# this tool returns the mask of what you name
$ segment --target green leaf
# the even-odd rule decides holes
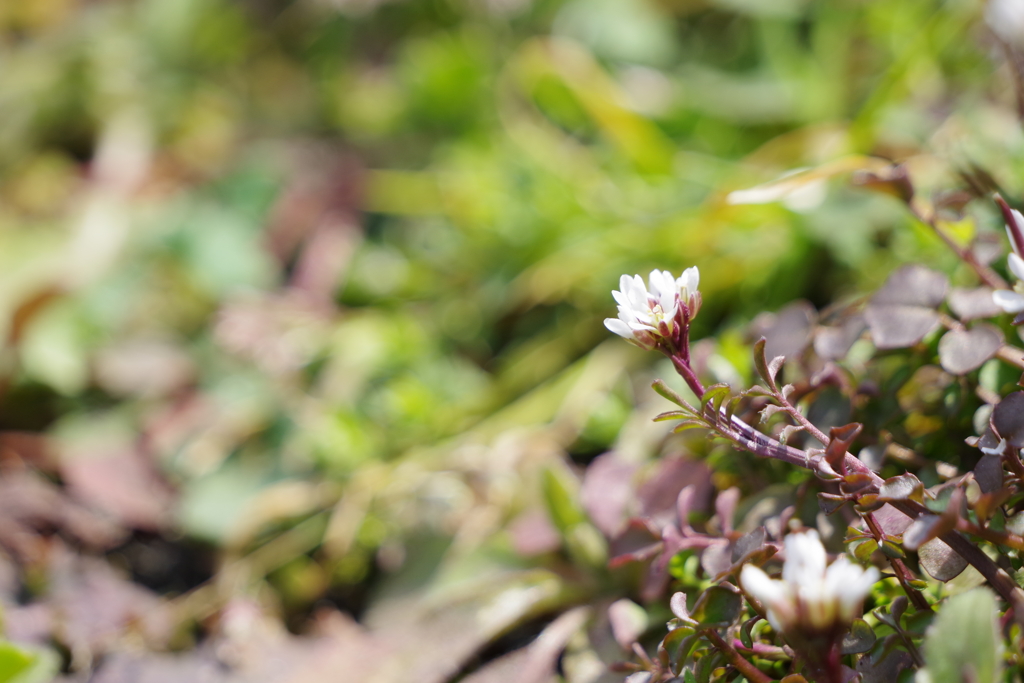
[[[701,398],[701,408],[702,414],[706,412],[709,404],[712,406],[712,412],[716,417],[716,421],[722,403],[730,395],[730,387],[726,384],[716,384],[707,387],[704,394]]]
[[[729,625],[738,617],[742,609],[742,595],[722,586],[712,586],[703,593],[698,600],[690,616],[704,627]]]
[[[0,640],[0,683],[44,683],[51,680],[58,673],[58,662],[55,654],[45,650],[32,650],[18,646],[8,641]]]
[[[722,657],[717,651],[708,651],[697,663],[695,669],[695,675],[697,683],[709,683],[712,671],[716,668],[718,660]]]
[[[886,502],[904,500],[912,500],[922,504],[924,497],[924,487],[921,481],[913,474],[908,473],[885,480],[879,488],[878,499]]]
[[[184,485],[178,509],[179,523],[189,535],[213,543],[223,543],[242,519],[251,512],[251,507],[260,494],[275,482],[273,476],[255,467],[247,467],[234,461],[228,461],[218,469],[203,476],[191,480]]]
[[[673,430],[673,433],[678,433],[686,430],[698,428],[708,428],[707,423],[697,420],[684,420],[677,425]]]
[[[4,683],[15,680],[31,668],[36,658],[34,655],[18,648],[11,643],[4,642],[0,644],[0,680]]]
[[[702,642],[703,636],[702,632],[698,632],[685,638],[680,644],[677,655],[677,666],[683,666],[690,659],[697,645]]]
[[[753,627],[761,618],[760,616],[756,616],[747,620],[741,625],[740,636],[741,641],[745,647],[753,649],[753,641],[751,631]]]
[[[659,422],[693,417],[691,413],[684,411],[674,410],[676,411],[669,411],[661,413],[652,420],[655,422]]]
[[[890,612],[897,623],[899,623],[909,604],[909,599],[905,596],[899,596],[893,600],[889,608]]]
[[[882,553],[891,558],[898,559],[904,558],[905,554],[902,548],[894,542],[884,539],[880,547]]]
[[[999,633],[997,604],[994,595],[990,589],[983,587],[950,598],[940,610],[933,624],[926,633],[924,647],[926,665],[933,683],[962,683],[965,679],[977,683],[994,683],[1001,678],[1002,640]]]
[[[857,654],[865,652],[871,649],[876,640],[876,635],[869,625],[862,619],[856,619],[851,626],[850,632],[843,637],[841,644],[841,650],[842,654]]]
[[[545,470],[543,477],[543,492],[549,515],[556,528],[565,536],[573,528],[586,521],[586,514],[578,504],[579,496],[579,484],[568,472],[561,468],[552,467]]]
[[[692,626],[684,625],[669,632],[659,645],[659,657],[664,653],[669,659],[670,664],[677,669],[685,663],[694,645],[701,638],[700,634],[695,632]]]
[[[819,501],[819,508],[827,515],[831,515],[847,502],[847,499],[843,496],[822,492],[817,493]]]
[[[694,628],[689,625],[684,625],[670,631],[663,639],[660,644],[659,648],[674,654],[678,649],[684,639],[694,634]]]
[[[765,353],[766,341],[765,337],[761,337],[754,345],[753,351],[755,366],[759,375],[773,392],[777,393],[778,389],[775,380],[774,373],[770,372]]]
[[[726,423],[729,424],[732,420],[738,406],[743,397],[741,395],[730,398],[726,405],[725,414],[726,412]]]
[[[766,342],[766,338],[762,336],[753,346],[753,355],[755,366],[759,376],[767,382],[768,371],[767,368],[767,362],[765,352]]]
[[[662,380],[659,379],[652,383],[653,390],[664,398],[686,410],[692,414],[696,414],[696,409],[674,391]]]
[[[878,494],[866,494],[859,497],[855,506],[856,510],[861,513],[871,512],[880,509],[885,503],[884,501],[880,500]]]
[[[872,554],[878,547],[877,542],[873,539],[868,539],[856,545],[852,551],[855,557],[862,562],[867,562]]]
[[[895,630],[900,631],[900,626],[890,613],[883,607],[879,607],[872,611],[872,613],[880,622],[889,626]]]

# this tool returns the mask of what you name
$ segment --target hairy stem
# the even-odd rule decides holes
[[[802,426],[816,439],[825,446],[829,443],[830,438],[814,425],[797,407],[793,405],[785,395],[780,391],[775,396],[776,400],[781,404],[784,409],[796,422]]]
[[[997,289],[1008,289],[1008,283],[992,269],[978,261],[973,251],[958,245],[938,224],[933,214],[926,215],[924,211],[913,201],[908,204],[912,213],[921,222],[929,226],[936,235],[964,262],[975,271],[980,280],[990,287]]]
[[[927,601],[919,590],[910,585],[910,581],[914,579],[902,559],[886,556],[896,576],[910,601],[918,611],[932,611]],[[884,536],[883,531],[872,513],[865,513],[863,517],[877,543],[881,546]]]
[[[699,399],[703,397],[705,390],[689,363],[688,360],[681,358],[677,355],[671,355],[670,357],[677,371],[697,397]]]
[[[1024,368],[1024,350],[1008,344],[1003,344],[996,353],[996,357],[1009,364],[1014,365],[1020,368]]]
[[[940,537],[945,543],[979,571],[997,593],[1013,607],[1015,620],[1024,627],[1024,592],[1008,574],[1000,568],[980,549],[956,531],[950,531]],[[907,500],[895,501],[891,504],[905,514],[913,518],[928,511],[923,505]]]
[[[980,526],[962,518],[957,520],[956,529],[959,531],[977,536],[993,543],[1014,549],[1019,551],[1024,549],[1024,537],[1014,534],[1010,532],[1000,531]]]

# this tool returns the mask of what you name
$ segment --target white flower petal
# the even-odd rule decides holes
[[[824,574],[827,558],[826,552],[815,530],[810,530],[800,533],[792,533],[786,536],[785,541],[786,559],[783,569],[783,579],[790,583],[798,585],[821,581]]]
[[[633,339],[634,335],[632,330],[626,323],[619,319],[613,318],[605,318],[604,323],[605,327],[615,334],[627,339]]]
[[[1007,313],[1015,314],[1024,311],[1024,295],[1022,295],[1010,290],[995,290],[992,295],[994,303]]]
[[[656,331],[656,328],[639,320],[633,320],[627,322],[627,326],[635,332],[648,331]]]
[[[873,567],[866,570],[851,562],[844,555],[830,566],[826,574],[825,586],[838,604],[840,618],[844,621],[850,621],[861,616],[860,610],[863,601],[873,585],[878,580],[880,575],[877,569]]]
[[[685,270],[676,282],[678,288],[682,296],[688,296],[694,293],[698,290],[699,282],[699,271],[696,265]]]
[[[624,307],[619,307],[619,313],[618,318],[630,326],[635,328],[654,329],[655,322],[649,312],[641,312],[630,310]]]
[[[660,298],[663,293],[674,290],[674,279],[669,271],[660,271],[656,269],[650,273],[649,277],[650,293],[656,298]]]
[[[631,308],[638,311],[649,309],[648,296],[647,291],[642,279],[638,274],[623,281],[623,287],[622,292],[626,297]]]
[[[740,581],[743,588],[752,596],[767,607],[789,598],[789,592],[785,584],[781,581],[771,579],[763,570],[750,564],[745,564],[741,570]]]
[[[663,319],[670,319],[674,317],[676,310],[676,294],[675,279],[669,271],[662,271],[654,270],[650,275],[650,292],[657,301],[662,311],[662,315]]]
[[[818,630],[827,630],[836,619],[837,613],[837,606],[836,601],[832,595],[828,593],[820,576],[815,580],[798,586],[798,595],[800,599],[803,614],[810,623],[811,627]]]
[[[1010,270],[1011,270],[1018,280],[1024,280],[1024,260],[1016,253],[1010,253],[1008,256],[1008,265]]]

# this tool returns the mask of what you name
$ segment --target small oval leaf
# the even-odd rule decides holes
[[[940,318],[937,312],[931,309],[918,306],[896,305],[882,305],[870,304],[864,312],[875,345],[880,349],[895,349],[913,346],[939,325]]]
[[[921,481],[914,474],[906,473],[901,475],[885,480],[879,488],[878,499],[884,501],[914,500],[919,503],[923,501],[924,487]]]
[[[994,594],[987,588],[982,587],[950,598],[939,612],[925,636],[924,650],[931,681],[935,683],[960,683],[966,679],[978,683],[994,683],[1002,678],[1002,654],[1003,644],[998,622],[999,614]],[[965,676],[965,672],[970,672],[969,677]]]
[[[994,302],[992,297],[993,289],[986,287],[972,289],[952,288],[947,299],[950,308],[961,321],[966,321],[981,318],[991,318],[1004,312]]]
[[[682,592],[675,592],[670,600],[670,608],[674,615],[680,619],[688,622],[690,619],[689,613],[686,606],[687,598],[686,594]]]
[[[856,654],[867,652],[874,644],[876,640],[876,635],[869,625],[862,619],[857,619],[852,623],[850,632],[844,636],[841,642],[841,653],[845,655],[850,654]]]
[[[1019,448],[1024,445],[1024,392],[1020,391],[1007,395],[993,410],[991,418],[991,425],[1000,438],[1004,438],[1012,445]]]
[[[903,535],[903,545],[908,550],[914,551],[929,541],[940,536],[949,531],[955,526],[955,517],[944,515],[921,514],[906,530]]]
[[[944,582],[950,581],[964,571],[969,563],[940,539],[936,538],[925,543],[918,548],[918,556],[921,567],[934,579]]]
[[[691,617],[704,627],[715,626],[726,626],[732,624],[742,611],[743,602],[741,594],[722,586],[710,586],[700,597],[694,607]]]
[[[1003,342],[1003,334],[998,328],[987,324],[979,324],[968,330],[951,330],[944,335],[938,345],[939,358],[943,369],[952,374],[960,375],[968,373],[978,368],[996,354]]]

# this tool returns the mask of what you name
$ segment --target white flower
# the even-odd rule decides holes
[[[862,615],[862,602],[872,586],[881,576],[875,567],[864,569],[842,556],[826,567],[827,557],[816,530],[789,534],[785,540],[786,559],[783,568],[781,581],[772,579],[761,569],[750,564],[745,565],[741,571],[740,582],[745,590],[765,606],[769,622],[776,630],[790,635],[824,633],[835,633]]]
[[[1024,262],[1019,251],[1020,246],[1015,238],[1014,227],[1019,234],[1024,230],[1024,215],[1014,209],[1010,209],[1010,214],[1016,225],[1012,226],[1007,224],[1006,228],[1012,250],[1008,257],[1008,267],[1019,282],[1015,284],[1014,290],[995,290],[992,295],[994,303],[1008,313],[1015,314],[1024,311]]]
[[[648,278],[649,286],[645,286],[643,279],[638,274],[631,277],[627,275],[620,276],[620,290],[613,290],[612,294],[618,305],[618,317],[605,319],[604,324],[609,330],[646,349],[653,348],[662,338],[671,338],[682,323],[680,314],[685,314],[689,319],[695,316],[700,304],[698,289],[699,281],[699,269],[695,266],[688,269],[677,279],[668,271],[653,270]]]
[[[986,22],[990,28],[994,32],[1002,39],[1012,45],[1019,46],[1024,44],[1024,4],[1017,0],[990,0],[987,5],[985,16]]]

